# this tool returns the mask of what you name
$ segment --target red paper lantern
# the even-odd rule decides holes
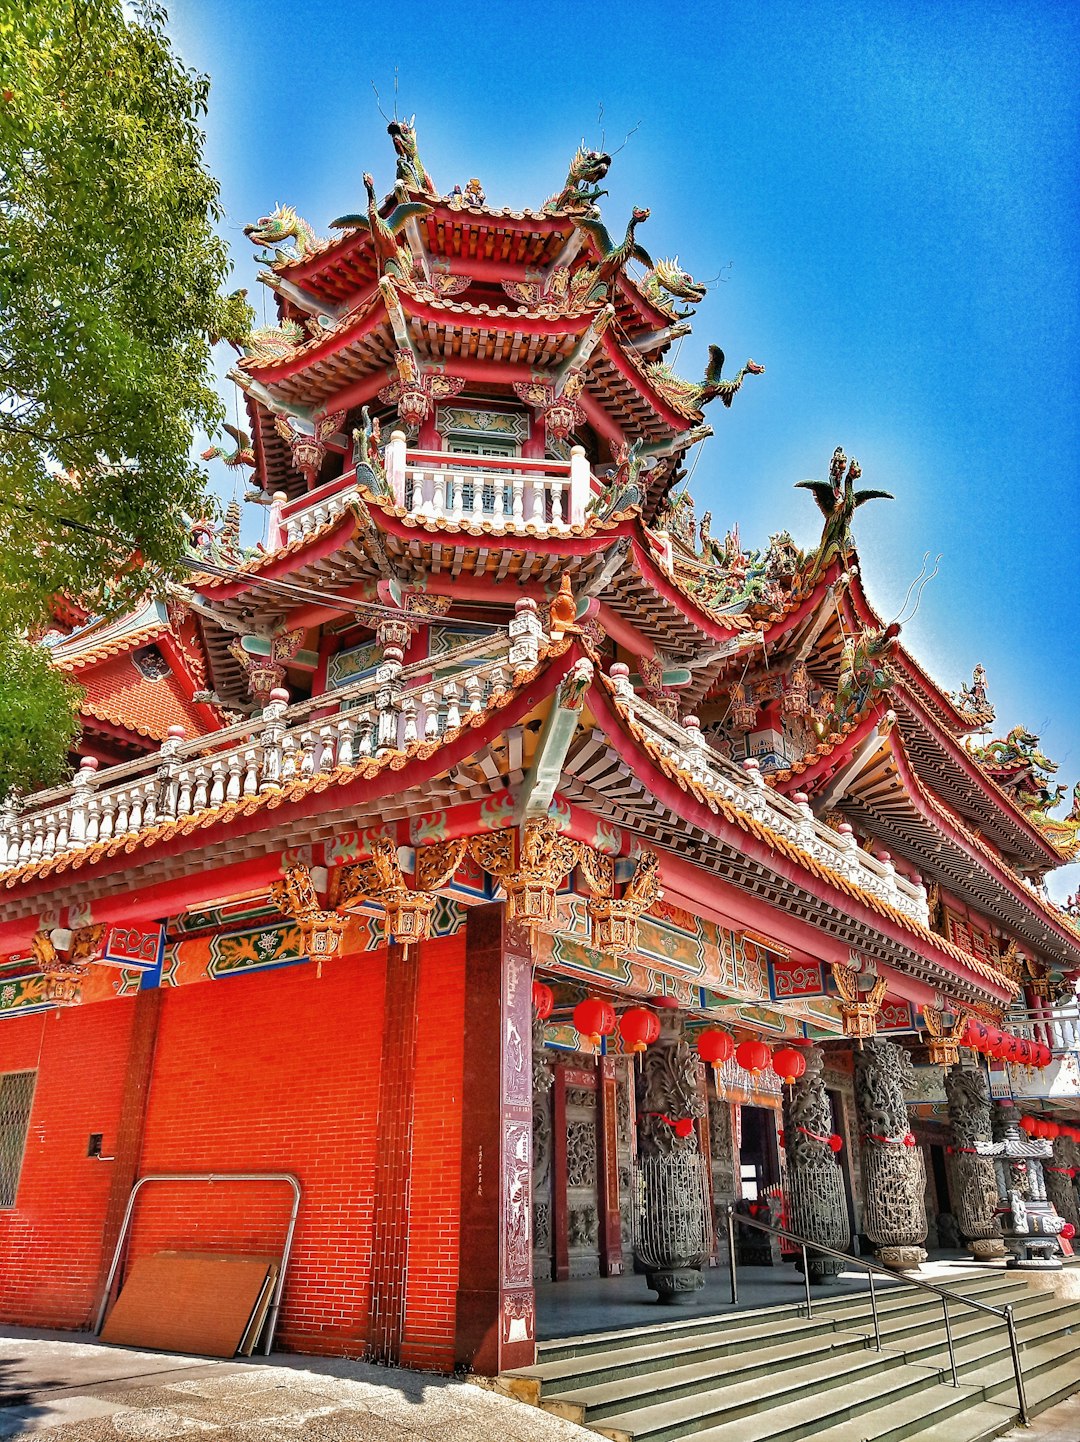
[[[1030,1116],[1021,1116],[1019,1123],[1019,1128],[1025,1132],[1028,1136],[1037,1136],[1038,1122]]]
[[[786,1085],[793,1085],[795,1081],[806,1072],[806,1060],[801,1051],[791,1047],[783,1047],[773,1053],[771,1059],[771,1068]]]
[[[985,1033],[981,1049],[987,1056],[997,1056],[997,1048],[1002,1044],[1003,1034],[997,1027],[988,1026],[983,1029]]]
[[[619,1017],[618,1028],[625,1048],[628,1052],[641,1053],[660,1036],[660,1020],[653,1011],[641,1007],[635,1007],[629,1009]]]
[[[711,1027],[699,1033],[697,1039],[697,1050],[701,1060],[715,1068],[730,1060],[735,1053],[735,1044],[731,1034],[719,1028]]]
[[[1020,1038],[1017,1045],[1017,1060],[1024,1065],[1030,1065],[1032,1061],[1034,1048],[1032,1043],[1026,1039]]]
[[[740,1043],[735,1049],[735,1058],[740,1067],[752,1074],[760,1072],[768,1066],[770,1058],[770,1049],[765,1043],[759,1040],[747,1040]]]
[[[541,1020],[546,1020],[551,1016],[554,1004],[554,993],[551,987],[540,981],[534,980],[532,984],[532,999],[533,1007],[537,1017]]]
[[[1060,1136],[1061,1130],[1060,1125],[1052,1121],[1048,1121],[1043,1123],[1043,1130],[1042,1134],[1045,1139],[1052,1140],[1056,1139]]]
[[[576,1005],[573,1015],[574,1025],[580,1036],[589,1040],[594,1047],[599,1045],[602,1037],[609,1035],[614,1031],[616,1023],[614,1008],[609,1001],[596,998],[589,998]]]
[[[976,1020],[973,1018],[968,1021],[965,1033],[964,1042],[968,1047],[980,1051],[984,1050],[988,1028],[985,1023]]]
[[[828,1143],[831,1151],[836,1154],[841,1151],[843,1144],[842,1137],[838,1134],[834,1133],[829,1136]]]

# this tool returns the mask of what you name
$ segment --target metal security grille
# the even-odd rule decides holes
[[[34,1071],[0,1074],[0,1208],[14,1207],[19,1177],[23,1158],[36,1076]]]

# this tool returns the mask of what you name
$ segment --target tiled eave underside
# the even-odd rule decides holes
[[[844,944],[935,987],[943,987],[962,1001],[983,1005],[989,996],[976,978],[960,977],[943,965],[936,965],[825,900],[809,888],[795,892],[790,883],[733,845],[680,817],[646,789],[602,734],[594,730],[573,747],[566,763],[560,790],[567,799],[619,826],[627,828],[659,848],[677,854],[737,889],[756,897],[785,914],[807,922]]]
[[[905,747],[913,768],[925,785],[939,793],[949,806],[992,838],[1006,855],[1022,858],[1023,862],[1042,871],[1061,864],[1061,858],[1045,843],[1033,839],[1030,833],[1014,815],[1011,803],[1002,795],[1000,803],[990,790],[993,784],[988,777],[983,786],[966,774],[961,766],[903,703],[904,691],[902,685],[893,692],[901,703],[896,709]]]
[[[926,816],[893,775],[886,772],[890,752],[883,751],[859,778],[841,804],[841,809],[863,828],[885,840],[893,854],[902,856],[957,895],[970,903],[1048,961],[1072,969],[1080,965],[1080,938],[1070,947],[1042,914],[1034,897],[1027,905],[997,879],[987,865],[974,860]]]

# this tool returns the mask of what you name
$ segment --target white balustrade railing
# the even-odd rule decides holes
[[[668,758],[731,805],[748,814],[820,862],[895,909],[926,926],[929,922],[928,898],[924,886],[899,874],[890,859],[875,857],[862,850],[848,825],[835,830],[816,819],[806,799],[790,799],[768,787],[755,759],[738,764],[710,747],[703,739],[697,719],[690,716],[684,724],[670,718],[637,695],[630,684],[628,667],[619,663],[610,669],[616,692],[622,704]]]
[[[496,534],[556,534],[583,523],[587,506],[597,485],[582,447],[574,446],[569,462],[521,457],[468,455],[454,452],[406,450],[404,434],[395,431],[384,451],[387,483],[396,504],[421,520],[443,520],[455,527],[480,525]],[[296,541],[342,514],[356,492],[355,470],[310,493],[276,506],[271,516],[270,546]]]
[[[183,740],[183,728],[173,727],[157,753],[98,772],[95,760],[86,757],[70,786],[34,794],[18,810],[8,807],[0,816],[0,870],[51,859],[72,851],[141,831],[370,758],[376,758],[420,740],[435,742],[487,707],[494,697],[511,687],[515,669],[535,666],[543,639],[534,602],[522,601],[508,631],[489,633],[439,657],[403,666],[401,650],[388,645],[374,676],[290,706],[285,691],[276,691],[260,716],[194,740]]]

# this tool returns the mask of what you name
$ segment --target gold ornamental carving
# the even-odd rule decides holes
[[[81,982],[93,961],[99,956],[105,933],[104,925],[91,925],[70,932],[70,944],[65,950],[59,950],[53,939],[53,933],[42,930],[36,932],[31,942],[32,955],[43,976],[43,1000],[58,1007],[79,1005],[81,998]]]
[[[577,864],[583,849],[582,844],[562,835],[554,819],[548,816],[528,817],[523,826],[515,860],[514,834],[509,829],[492,832],[470,839],[469,852],[481,867],[500,882],[506,892],[508,917],[531,927],[555,929],[558,923],[558,888]]]
[[[282,881],[271,888],[271,900],[283,914],[295,922],[301,932],[305,952],[315,960],[332,955],[337,950],[345,923],[336,911],[323,908],[308,866],[302,862],[287,868]]]
[[[960,1049],[966,1032],[968,1018],[963,1014],[956,1014],[951,1025],[946,1025],[944,1009],[923,1006],[923,1015],[928,1035],[928,1051],[931,1064],[949,1068],[959,1063]]]
[[[887,981],[882,977],[872,978],[866,973],[857,972],[854,968],[833,962],[831,966],[832,975],[841,999],[840,1008],[844,1036],[860,1039],[872,1038],[876,1033],[877,1017],[887,992]]]
[[[584,866],[582,870],[593,894],[587,904],[592,930],[592,944],[596,949],[618,956],[637,951],[639,942],[638,925],[640,916],[659,899],[661,893],[659,883],[659,856],[655,851],[646,850],[639,855],[633,874],[618,899],[613,894],[613,869],[609,858],[602,858],[608,865],[608,883],[606,887],[594,887]]]
[[[372,844],[370,859],[344,868],[341,874],[338,897],[340,907],[345,908],[369,899],[383,906],[386,933],[389,940],[406,946],[429,938],[431,919],[438,901],[437,896],[425,890],[412,891],[407,885],[401,872],[396,843],[389,837],[378,837]],[[435,852],[436,847],[425,848]]]

